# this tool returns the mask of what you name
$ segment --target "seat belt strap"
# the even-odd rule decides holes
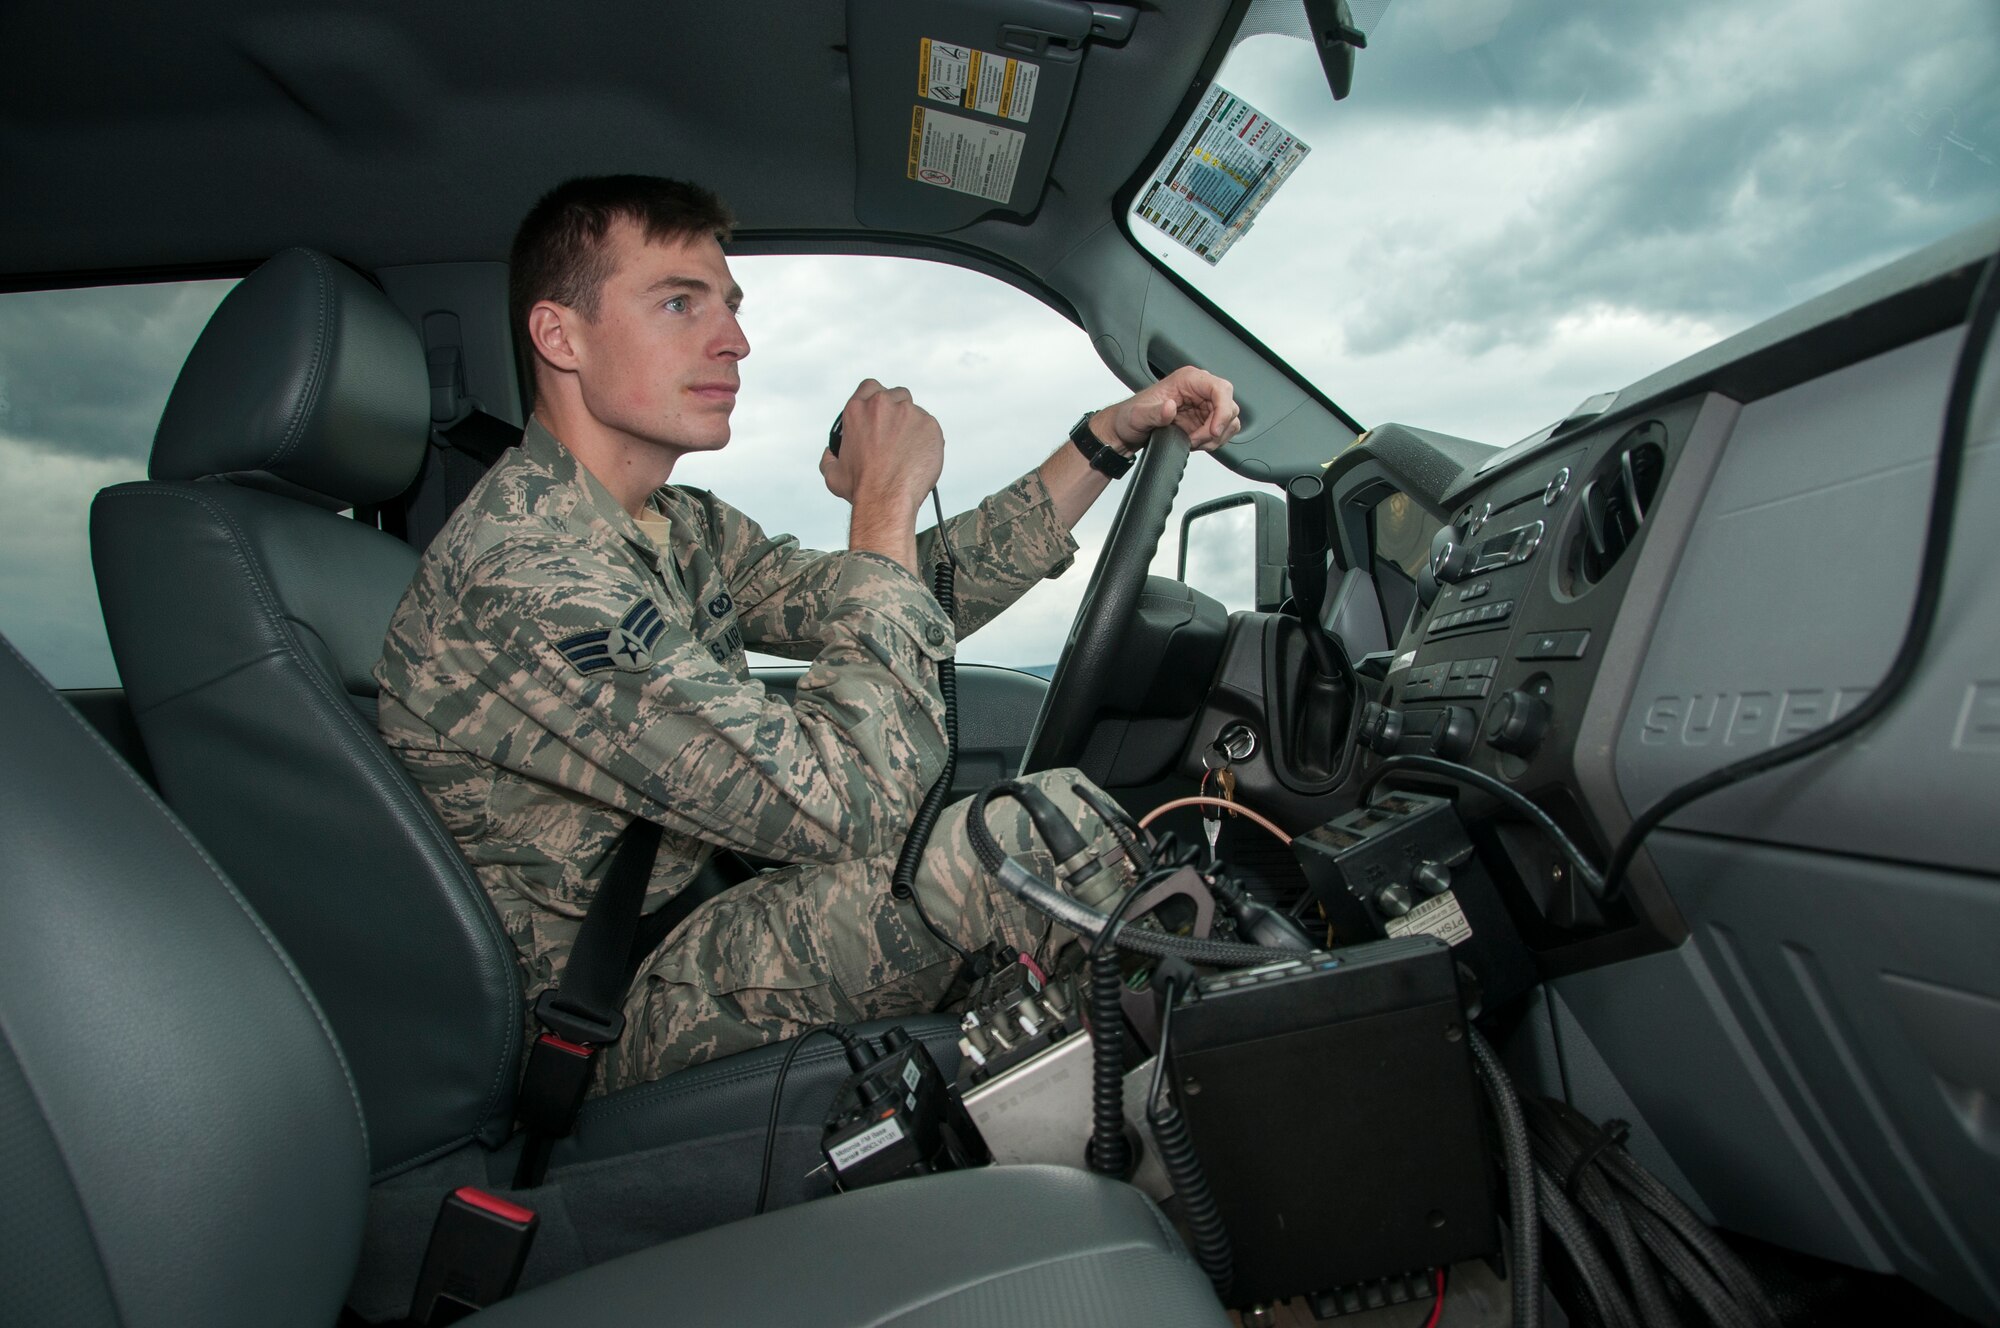
[[[380,509],[380,527],[423,552],[485,474],[522,436],[521,428],[476,408],[450,424],[434,424],[419,473],[401,495],[384,503]]]
[[[628,976],[635,975],[641,964],[699,907],[710,899],[757,875],[757,869],[730,850],[718,849],[710,855],[699,872],[663,906],[640,917],[628,963]]]
[[[497,462],[507,449],[518,443],[523,435],[521,428],[480,410],[475,409],[459,420],[445,427],[433,428],[432,438],[440,444],[472,458],[488,469]]]
[[[624,1030],[623,1000],[630,980],[629,960],[662,836],[659,824],[636,817],[622,834],[603,879],[581,923],[559,982],[542,992],[533,1009],[542,1031],[532,1045],[516,1103],[516,1114],[527,1134],[514,1188],[532,1188],[542,1181],[553,1140],[569,1136],[591,1083],[601,1048],[616,1042]]]

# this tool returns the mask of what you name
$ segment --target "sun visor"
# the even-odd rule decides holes
[[[1135,14],[1130,8],[1074,0],[847,0],[847,32],[857,161],[856,218],[869,227],[909,232],[945,232],[990,215],[1026,216],[1038,207],[1088,44],[1093,36],[1121,42]]]

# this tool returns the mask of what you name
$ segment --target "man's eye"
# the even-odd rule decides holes
[[[662,305],[667,311],[677,313],[685,313],[689,311],[690,305],[689,297],[685,295],[679,295],[668,298]]]

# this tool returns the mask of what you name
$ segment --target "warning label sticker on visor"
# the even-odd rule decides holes
[[[918,105],[913,109],[908,156],[908,179],[1002,203],[1010,200],[1026,136],[1022,131],[983,123]]]
[[[920,40],[918,95],[931,101],[959,106],[1000,118],[1024,122],[1030,120],[1040,69],[1031,62],[926,38]]]

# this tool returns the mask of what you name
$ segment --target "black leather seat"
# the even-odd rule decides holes
[[[0,748],[0,933],[9,945],[0,980],[0,1298],[7,1323],[169,1328],[334,1324],[361,1246],[370,1162],[361,1103],[334,1033],[288,954],[195,841],[81,719],[0,639],[0,702],[11,740]],[[1077,1171],[1011,1167],[951,1174],[861,1191],[727,1226],[551,1283],[477,1316],[482,1323],[590,1328],[631,1324],[883,1325],[1060,1323],[1218,1325],[1227,1322],[1199,1271],[1139,1192]]]
[[[368,1262],[386,1305],[406,1293],[438,1183],[499,1181],[511,1173],[510,1134],[523,1039],[523,1003],[514,953],[485,894],[423,796],[376,735],[373,670],[390,617],[418,562],[412,548],[341,513],[401,493],[419,466],[430,430],[427,371],[419,339],[403,315],[358,273],[316,252],[292,249],[268,261],[227,297],[190,354],[159,424],[146,481],[103,490],[91,509],[92,555],[113,651],[163,796],[242,889],[296,962],[349,1057],[368,1124],[375,1195]],[[555,1155],[551,1183],[565,1187],[570,1235],[548,1242],[549,1273],[748,1213],[777,1051],[764,1049],[593,1102]],[[830,1042],[802,1053],[786,1088],[788,1126],[774,1195],[781,1203],[804,1195],[814,1128],[846,1064]],[[958,1052],[948,1019],[905,1020],[951,1071]]]

